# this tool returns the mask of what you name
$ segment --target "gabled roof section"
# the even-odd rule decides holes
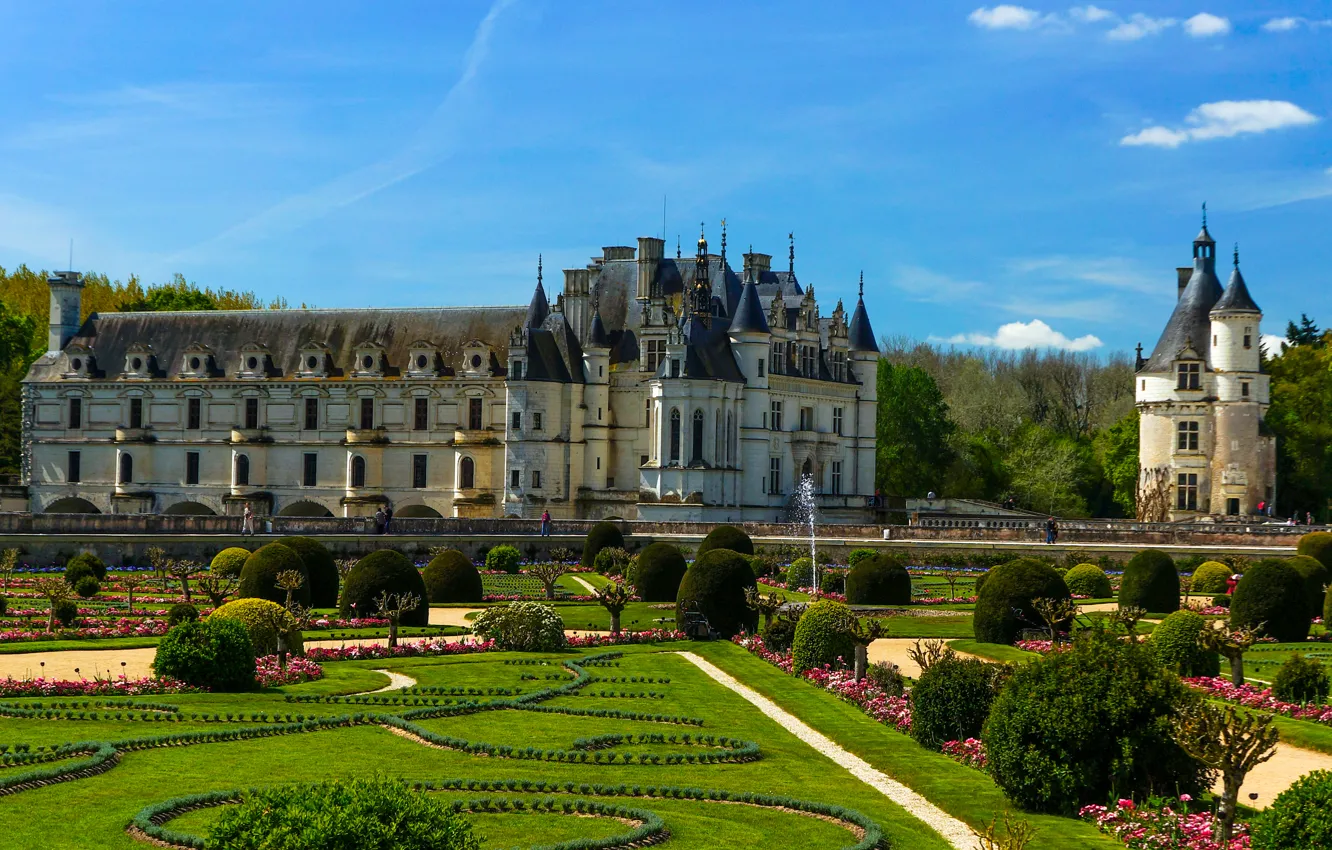
[[[683,329],[686,342],[686,355],[683,376],[687,378],[720,380],[744,383],[745,379],[738,366],[730,344],[727,322],[715,318],[708,322],[697,316],[691,316],[685,322]]]

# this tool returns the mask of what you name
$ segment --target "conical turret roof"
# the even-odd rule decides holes
[[[878,342],[871,325],[863,299],[863,274],[862,272],[858,301],[849,326],[849,351],[879,351]]]
[[[1236,249],[1233,270],[1223,294],[1213,307],[1211,312],[1216,313],[1222,312],[1243,313],[1261,313],[1260,309],[1250,294],[1238,265],[1238,250]]]
[[[770,327],[758,296],[757,288],[752,279],[746,281],[742,289],[741,296],[729,328],[730,333],[770,333]]]

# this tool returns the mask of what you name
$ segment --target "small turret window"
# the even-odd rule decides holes
[[[1252,345],[1252,327],[1244,327],[1243,345],[1245,349],[1251,349]]]
[[[1241,396],[1247,399],[1250,395],[1250,382],[1245,381],[1240,383],[1241,391]]]

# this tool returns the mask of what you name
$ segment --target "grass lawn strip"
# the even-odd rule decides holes
[[[970,828],[961,821],[954,818],[914,791],[873,768],[869,763],[844,749],[768,699],[696,654],[682,651],[683,657],[698,667],[715,681],[741,696],[791,733],[902,807],[928,825],[948,841],[956,850],[974,850],[975,839]]]
[[[358,695],[374,694],[400,690],[404,688],[409,688],[417,685],[417,680],[408,676],[385,669],[377,669],[372,672],[383,674],[389,678],[389,684],[375,690],[365,691]]]

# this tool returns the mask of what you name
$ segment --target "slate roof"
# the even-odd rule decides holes
[[[849,325],[848,334],[848,347],[850,351],[879,351],[878,342],[871,325],[864,303],[862,295],[858,300],[856,307]]]
[[[594,313],[590,326],[588,337],[588,346],[593,347],[608,348],[612,346],[599,310]]]
[[[742,289],[740,300],[730,324],[730,329],[735,332],[770,333],[770,329],[764,308],[760,302],[759,295],[756,285],[752,281],[745,283]]]
[[[1199,351],[1206,350],[1206,344],[1210,339],[1210,312],[1224,292],[1213,270],[1213,263],[1210,259],[1198,258],[1194,264],[1194,272],[1179,298],[1167,324],[1151,355],[1144,366],[1142,371],[1155,372],[1168,371],[1171,363],[1190,340]]]
[[[1261,313],[1260,309],[1250,294],[1239,267],[1236,263],[1226,288],[1221,297],[1212,308],[1212,312],[1238,312]]]
[[[737,364],[731,349],[729,337],[729,322],[723,318],[713,318],[708,322],[697,316],[691,316],[686,319],[683,330],[687,345],[683,376],[687,378],[723,380],[743,383],[746,379]]]
[[[542,283],[539,279],[527,311],[525,326],[531,328],[540,327],[550,313],[549,304]]]
[[[175,378],[187,347],[202,342],[212,350],[221,376],[234,377],[240,368],[240,348],[258,343],[268,348],[272,361],[271,377],[292,377],[299,367],[300,348],[311,342],[323,343],[330,350],[333,377],[343,376],[353,363],[356,346],[372,341],[384,347],[387,377],[400,376],[408,361],[411,344],[423,340],[436,346],[446,369],[462,366],[462,350],[470,341],[479,340],[500,354],[500,360],[491,366],[503,375],[502,359],[512,331],[524,324],[527,308],[522,306],[211,311],[102,313],[90,316],[70,343],[85,345],[93,351],[99,378],[118,379],[124,367],[126,353],[131,345],[151,344],[160,377]],[[60,356],[42,355],[30,369],[27,381],[58,381],[65,366]]]

